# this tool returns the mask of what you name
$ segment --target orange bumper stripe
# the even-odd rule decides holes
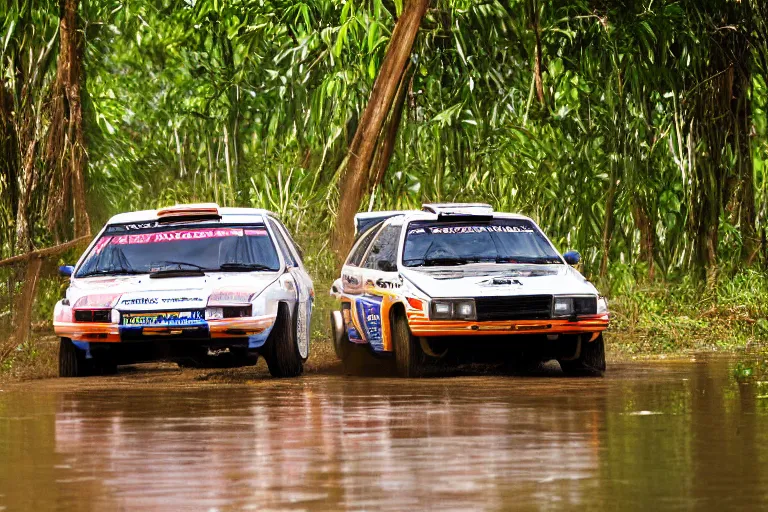
[[[276,315],[264,315],[266,316],[254,317],[231,318],[212,320],[208,320],[208,324],[211,338],[225,338],[259,334],[273,325],[276,319]]]
[[[120,338],[118,325],[110,323],[86,323],[64,322],[54,322],[54,330],[57,335],[81,341],[104,342],[119,342]]]
[[[247,317],[220,319],[207,321],[211,338],[224,338],[239,337],[259,334],[274,324],[277,315],[267,315],[256,317]],[[54,330],[57,335],[81,341],[116,343],[121,341],[118,324],[106,323],[92,323],[54,322]],[[182,334],[186,326],[145,326],[141,331],[147,334],[157,336],[168,335],[177,335]]]
[[[564,319],[493,321],[482,322],[472,321],[430,321],[422,312],[408,312],[407,316],[412,333],[419,336],[440,336],[524,334],[573,334],[589,332],[600,332],[605,330],[609,323],[609,316],[605,315],[583,318],[575,322]]]

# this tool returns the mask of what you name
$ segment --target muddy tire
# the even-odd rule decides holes
[[[582,340],[580,353],[578,358],[574,360],[558,360],[562,370],[566,375],[583,376],[602,376],[606,369],[605,354],[605,347],[602,333],[594,341],[590,342]]]
[[[408,378],[421,376],[423,370],[423,366],[426,358],[418,338],[412,334],[408,325],[405,315],[401,312],[394,312],[392,320],[392,338],[395,355],[395,364],[397,373],[399,376]]]
[[[67,378],[70,377],[83,377],[91,374],[91,366],[87,360],[85,352],[77,348],[69,338],[61,338],[60,342],[59,357],[59,376]]]
[[[271,375],[279,378],[300,376],[303,371],[303,363],[296,340],[296,325],[292,322],[287,305],[280,303],[275,324],[265,344],[262,353]]]
[[[329,321],[331,337],[333,344],[335,353],[342,362],[346,361],[349,357],[352,349],[347,332],[343,325],[339,326],[335,317],[336,313],[341,313],[337,311],[331,311]]]

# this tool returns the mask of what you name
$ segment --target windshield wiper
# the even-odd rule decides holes
[[[81,274],[77,277],[103,276],[114,275],[135,275],[145,273],[143,272],[134,270],[126,269],[100,269],[91,271]]]
[[[541,257],[531,257],[520,256],[516,257],[496,257],[496,263],[506,263],[529,264],[555,264],[562,263],[558,260],[553,258]]]
[[[468,260],[464,258],[440,257],[434,258],[424,258],[422,265],[425,266],[439,266],[460,265],[464,265],[468,263]]]
[[[192,263],[181,261],[162,260],[162,264],[176,265],[180,268],[173,270],[182,270],[181,266],[187,266],[192,267],[198,270],[206,270],[205,267]],[[160,271],[168,270],[164,269]]]
[[[266,265],[255,263],[249,263],[232,262],[221,264],[218,270],[223,271],[269,271],[276,270]]]
[[[149,278],[177,277],[186,277],[201,276],[205,276],[204,270],[200,269],[182,269],[165,269],[156,271],[149,274]]]

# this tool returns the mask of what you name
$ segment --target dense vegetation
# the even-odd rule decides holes
[[[602,281],[623,304],[628,329],[641,321],[640,310],[656,307],[653,323],[701,315],[713,308],[733,317],[727,297],[749,295],[742,330],[750,337],[765,335],[765,310],[768,214],[768,4],[761,0],[433,0],[426,11],[366,180],[361,209],[411,208],[425,201],[488,201],[501,210],[522,212],[535,217],[560,248],[581,250],[585,274]],[[71,0],[49,1],[0,0],[0,256],[5,257],[72,238],[116,212],[190,201],[214,201],[224,205],[259,206],[278,212],[311,250],[310,265],[320,279],[330,277],[336,263],[329,248],[336,217],[350,147],[405,0],[286,0]],[[703,289],[709,302],[696,304]]]

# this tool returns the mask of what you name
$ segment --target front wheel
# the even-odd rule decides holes
[[[262,354],[266,361],[271,375],[278,378],[299,376],[303,371],[303,364],[296,340],[296,328],[291,318],[287,305],[281,303],[278,308],[278,312],[275,324],[265,344]]]
[[[392,333],[397,373],[404,378],[417,377],[422,374],[425,361],[425,355],[418,338],[411,333],[406,317],[402,312],[395,312],[392,324]]]
[[[560,367],[566,375],[598,376],[602,376],[606,369],[604,340],[601,333],[594,341],[590,342],[583,340],[580,343],[580,351],[578,357],[572,360],[559,360]]]
[[[350,340],[349,342],[348,334],[344,325],[342,312],[335,310],[330,313],[330,324],[331,336],[335,352],[339,360],[343,362],[348,359],[351,351]]]
[[[70,339],[66,338],[61,338],[60,342],[59,357],[59,377],[81,377],[89,375],[92,369],[90,364],[86,359],[85,351],[78,349]]]

